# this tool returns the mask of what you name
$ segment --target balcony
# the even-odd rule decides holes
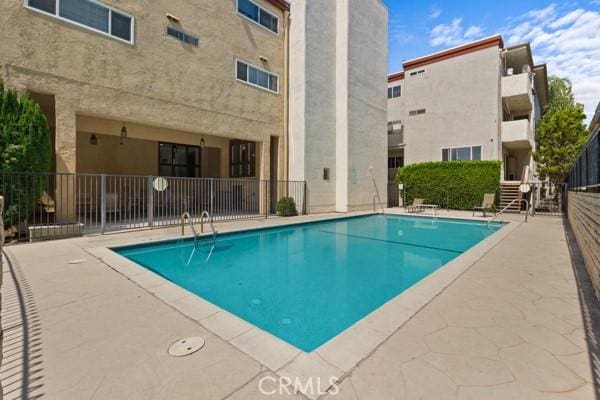
[[[521,120],[507,121],[502,122],[501,127],[501,136],[503,145],[507,148],[514,149],[526,149],[531,150],[534,146],[534,133],[530,122],[526,119]]]
[[[514,115],[517,114],[529,113],[533,107],[533,98],[531,78],[530,73],[521,73],[521,74],[506,76],[502,77],[501,84],[501,91],[504,104],[508,109],[507,111]]]

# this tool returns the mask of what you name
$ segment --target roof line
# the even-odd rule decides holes
[[[285,11],[289,11],[290,9],[290,4],[285,0],[267,0],[267,1],[280,9],[280,10]]]
[[[490,47],[497,46],[500,48],[504,48],[504,43],[501,35],[496,35],[485,38],[465,44],[417,58],[405,61],[403,65],[404,70],[421,66],[433,63],[465,54],[484,49]]]
[[[393,82],[399,80],[404,79],[405,75],[404,71],[400,71],[400,72],[393,73],[389,75],[388,76],[388,82]]]

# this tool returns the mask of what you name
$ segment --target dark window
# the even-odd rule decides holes
[[[397,98],[401,96],[401,86],[399,85],[396,86],[388,88],[388,99],[395,98]]]
[[[482,146],[473,146],[471,147],[447,148],[442,149],[442,161],[472,160],[481,160],[481,154]]]
[[[237,79],[244,81],[248,81],[248,67],[245,63],[238,61],[237,64]]]
[[[409,111],[409,116],[414,116],[421,115],[426,113],[426,109],[420,109],[416,110],[413,110]]]
[[[278,34],[278,20],[277,16],[276,16],[249,0],[238,0],[238,12],[248,18],[273,32]]]
[[[58,10],[56,6],[57,0],[27,0],[27,6],[50,14],[61,19],[102,32],[119,39],[132,42],[132,34],[133,18],[115,10],[96,1],[88,0],[60,0]]]
[[[111,34],[127,41],[131,41],[131,17],[112,11],[111,14]]]
[[[442,161],[449,161],[449,155],[450,149],[442,149]]]
[[[56,0],[28,0],[28,5],[33,8],[53,14],[56,14]]]
[[[401,154],[396,156],[389,156],[388,159],[388,168],[393,169],[391,168],[396,168],[396,169],[404,166],[404,158]]]
[[[167,143],[159,143],[159,176],[189,177],[200,177],[200,148],[197,146]]]
[[[167,27],[167,35],[168,35],[177,39],[185,43],[191,44],[192,45],[196,47],[198,47],[199,43],[199,39],[191,35],[185,33],[176,29],[169,27]]]
[[[236,140],[230,140],[230,177],[255,177],[256,150],[256,142]]]
[[[236,64],[236,75],[237,79],[268,90],[277,93],[278,91],[278,76],[267,71],[262,70],[238,60]]]
[[[109,23],[109,9],[96,3],[86,0],[61,0],[59,3],[59,16],[92,28],[104,32],[108,33]]]
[[[259,18],[259,7],[255,4],[247,0],[238,0],[238,12],[243,15],[257,22],[258,22]]]

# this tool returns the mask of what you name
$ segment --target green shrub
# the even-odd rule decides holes
[[[499,199],[499,189],[501,166],[501,161],[453,161],[449,162],[428,162],[408,165],[399,169],[396,178],[398,183],[403,183],[406,194],[406,202],[411,205],[413,198],[423,198],[426,203],[462,210],[470,210],[475,205],[481,205],[484,193],[496,193],[496,203]]]
[[[276,211],[279,216],[292,216],[297,215],[296,205],[294,199],[291,197],[283,197],[276,203]]]
[[[43,184],[47,179],[34,179],[26,173],[39,172],[48,172],[51,165],[52,149],[49,127],[46,118],[38,104],[31,99],[28,94],[19,95],[13,90],[6,90],[0,80],[0,193],[5,199],[4,222],[5,227],[14,225],[18,222],[26,219],[34,209],[42,193]]]

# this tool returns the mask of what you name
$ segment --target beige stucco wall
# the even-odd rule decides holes
[[[290,179],[307,180],[308,187],[307,200],[309,212],[338,211],[371,208],[374,189],[368,170],[372,165],[383,198],[385,198],[386,166],[386,100],[387,54],[387,8],[378,0],[340,0],[335,2],[327,0],[292,0],[290,35]],[[323,179],[323,168],[329,168],[330,180]]]
[[[482,160],[501,160],[500,123],[502,119],[500,96],[500,56],[498,47],[490,47],[485,49],[414,68],[405,71],[405,78],[402,82],[402,98],[388,100],[388,120],[402,120],[404,125],[405,147],[405,164],[428,161],[442,161],[441,148],[482,145]],[[410,110],[426,109],[426,115],[408,116]],[[425,73],[415,76],[410,76],[410,71],[425,69]],[[392,87],[395,82],[388,85]]]
[[[286,19],[281,11],[263,0],[257,1],[280,17],[280,34],[276,35],[236,14],[235,0],[199,0],[194,2],[163,0],[144,2],[129,0],[108,0],[104,2],[135,16],[135,45],[129,45],[24,8],[22,0],[6,0],[0,3],[0,75],[11,87],[55,95],[56,107],[56,136],[57,170],[61,172],[73,172],[77,170],[76,144],[78,116],[92,116],[115,121],[140,124],[195,134],[254,140],[266,145],[258,148],[265,163],[269,161],[269,140],[271,136],[282,136],[284,131],[284,97],[236,81],[234,64],[236,57],[279,74],[282,91],[286,84],[284,57]],[[192,47],[166,36],[167,13],[180,17],[182,28],[201,39],[199,48]],[[268,178],[270,168],[262,167],[260,176]],[[261,56],[268,58],[266,64],[259,60]]]

